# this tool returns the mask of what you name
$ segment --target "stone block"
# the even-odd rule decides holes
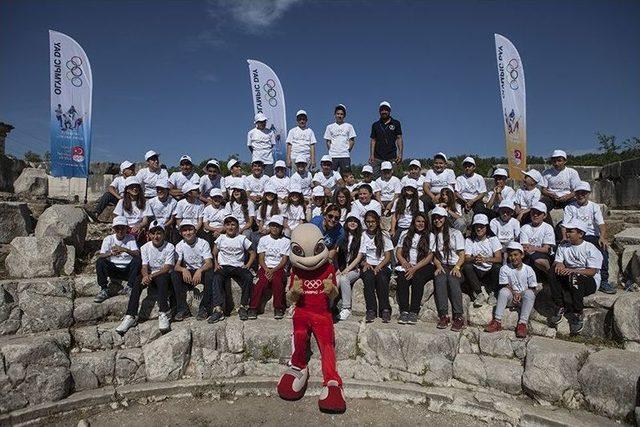
[[[640,294],[624,292],[620,296],[616,301],[613,308],[613,316],[616,333],[625,341],[631,341],[640,342]]]
[[[18,303],[17,282],[7,282],[0,285],[0,335],[10,335],[16,333],[20,327],[21,323],[22,312],[19,307]]]
[[[16,202],[0,202],[0,244],[6,244],[11,242],[15,237],[26,236],[33,230],[33,226],[29,209],[26,203]]]
[[[114,382],[118,385],[131,384],[145,382],[146,380],[146,374],[144,361],[144,357],[142,349],[135,348],[133,349],[128,349],[118,350],[115,359]]]
[[[34,279],[18,283],[17,291],[19,308],[22,312],[20,332],[38,332],[69,327],[73,324],[73,288],[71,282],[66,279]]]
[[[20,175],[15,181],[13,185],[15,193],[31,197],[46,197],[48,192],[48,178],[45,170],[36,168],[24,168]]]
[[[10,252],[5,261],[5,265],[9,273],[10,277],[21,278],[48,277],[58,276],[63,268],[67,257],[66,248],[62,240],[57,237],[44,237],[40,238],[31,236],[29,237],[17,237],[12,240]]]
[[[527,339],[517,339],[512,331],[502,331],[493,333],[479,332],[478,336],[479,348],[479,352],[484,355],[495,357],[510,358],[515,358],[523,360],[526,356],[527,350]]]
[[[44,211],[40,217],[36,226],[35,231],[36,237],[57,237],[64,240],[65,244],[74,246],[79,251],[83,251],[87,232],[88,217],[81,208],[70,205],[53,205]]]
[[[616,234],[614,238],[614,243],[619,247],[623,248],[629,245],[640,245],[640,228],[636,227],[627,228]]]
[[[244,336],[245,356],[265,362],[274,360],[287,360],[291,355],[291,341],[292,325],[289,321],[264,318],[259,321],[250,321],[244,322],[243,332]]]
[[[460,354],[456,356],[453,365],[453,376],[464,383],[497,389],[510,394],[518,394],[522,393],[522,380],[523,368],[520,362],[516,360],[508,360],[473,354]]]
[[[71,365],[70,369],[73,380],[74,388],[75,392],[99,388],[113,383],[113,379],[115,364],[116,351],[94,351],[96,352],[78,353],[71,354]]]
[[[184,373],[188,364],[191,347],[191,331],[188,329],[175,329],[148,344],[144,345],[143,350],[146,375],[148,381],[167,381],[180,379]]]

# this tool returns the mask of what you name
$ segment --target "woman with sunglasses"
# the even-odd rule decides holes
[[[345,233],[344,229],[340,223],[340,209],[337,205],[330,203],[325,207],[323,215],[319,215],[312,218],[310,222],[318,227],[323,235],[325,245],[326,245],[329,250],[329,261],[333,262],[336,258],[338,247],[345,237]]]

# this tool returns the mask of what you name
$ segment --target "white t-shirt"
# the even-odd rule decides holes
[[[258,178],[252,175],[248,175],[250,176],[245,177],[245,182],[247,194],[250,196],[255,195],[262,196],[264,192],[264,187],[266,183],[270,179],[268,176],[264,175]]]
[[[380,203],[376,200],[372,199],[367,205],[363,205],[359,199],[352,203],[351,212],[353,214],[359,218],[361,223],[364,228],[364,219],[366,212],[372,210],[376,212],[381,216],[382,208]]]
[[[430,190],[433,194],[438,195],[443,188],[448,188],[454,190],[456,182],[455,172],[451,169],[445,168],[440,174],[431,169],[428,170],[425,175],[425,182],[430,185]]]
[[[537,187],[531,190],[524,189],[518,189],[515,194],[514,203],[518,205],[523,209],[530,209],[533,205],[539,201],[541,197],[541,190]]]
[[[311,215],[312,218],[317,216],[322,215],[323,209],[324,208],[319,206],[315,206],[312,208]]]
[[[547,188],[551,192],[561,197],[572,192],[580,181],[579,173],[574,168],[566,167],[560,171],[552,167],[542,172],[542,181],[540,184],[543,188]]]
[[[443,237],[441,231],[437,236],[433,233],[430,233],[429,239],[430,249],[433,253],[437,251],[437,255],[442,264],[452,266],[458,263],[459,257],[457,252],[465,249],[465,240],[461,232],[455,229],[451,228],[449,230],[449,241],[450,239],[449,248],[448,261],[443,250]],[[436,238],[437,240],[437,247],[436,244]]]
[[[535,228],[532,224],[526,224],[521,227],[519,240],[523,244],[529,244],[536,247],[541,247],[545,244],[555,246],[556,242],[555,235],[553,228],[550,224],[544,222]]]
[[[500,200],[512,200],[512,202],[515,198],[515,190],[509,186],[504,186],[501,192],[502,199]],[[493,205],[493,206],[488,207],[491,209],[498,210],[500,202],[501,201],[496,198]],[[493,196],[494,192],[493,190],[488,193],[487,197],[487,201],[491,199]]]
[[[257,254],[265,253],[265,263],[268,268],[273,268],[278,265],[283,257],[289,255],[290,247],[290,240],[284,236],[277,239],[268,234],[260,238],[257,248]]]
[[[417,265],[418,261],[418,245],[420,240],[422,236],[418,232],[413,237],[409,251],[409,256],[407,260],[413,266]],[[396,247],[402,250],[406,236],[408,233],[407,229],[401,233],[399,238],[398,243]],[[398,263],[395,269],[397,271],[406,271],[402,265]]]
[[[212,255],[210,246],[208,242],[201,238],[197,238],[193,245],[186,244],[186,241],[182,240],[176,245],[175,249],[177,257],[177,263],[184,261],[184,267],[191,270],[196,270],[202,267],[206,259],[212,259]]]
[[[210,190],[214,188],[219,188],[224,195],[227,190],[225,183],[225,178],[221,176],[220,177],[218,185],[214,185],[209,176],[208,175],[204,175],[200,178],[199,187],[201,195],[208,197],[210,196]]]
[[[295,128],[290,129],[287,136],[286,143],[291,145],[291,160],[295,162],[295,157],[302,156],[309,160],[311,151],[311,145],[316,144],[316,136],[311,128],[302,129],[298,126],[293,127]]]
[[[386,251],[393,251],[393,245],[391,240],[387,233],[383,231],[383,250],[378,258],[377,253],[374,237],[371,237],[367,232],[363,232],[361,238],[361,244],[359,252],[365,255],[366,262],[370,265],[375,266],[381,263],[384,258]]]
[[[256,214],[256,219],[259,221],[263,221],[264,225],[266,226],[268,225],[268,221],[271,219],[272,215],[271,213],[273,209],[271,205],[267,205],[265,212],[265,217],[263,218],[261,213],[262,209],[262,206],[260,206],[255,210]]]
[[[513,290],[517,292],[523,292],[530,288],[537,288],[537,282],[536,275],[532,267],[523,263],[519,269],[513,268],[511,264],[503,265],[500,270],[499,275],[499,285],[510,285]]]
[[[204,209],[201,215],[203,221],[208,223],[208,226],[217,228],[223,226],[223,222],[226,215],[226,210],[223,206],[216,208],[209,204]]]
[[[206,206],[197,198],[194,203],[190,203],[187,199],[182,199],[177,202],[175,213],[177,219],[188,219],[196,221],[201,217],[204,210]]]
[[[505,249],[508,243],[512,241],[518,241],[521,227],[519,221],[514,218],[510,218],[510,219],[507,223],[503,223],[503,221],[499,217],[491,220],[489,225],[491,230],[498,239]]]
[[[227,266],[240,267],[244,266],[244,259],[245,251],[249,250],[251,246],[251,242],[248,238],[241,234],[235,236],[231,238],[224,234],[222,234],[216,239],[214,243],[218,250],[218,255],[217,259],[219,264],[223,266]]]
[[[156,184],[158,179],[168,179],[168,173],[166,169],[159,169],[154,172],[150,171],[148,167],[140,169],[136,175],[141,184],[144,194],[145,198],[151,198],[157,195],[156,188]]]
[[[247,133],[247,147],[253,148],[252,155],[252,162],[257,161],[261,161],[266,165],[273,164],[273,147],[275,144],[275,140],[274,133],[267,129],[261,130],[254,128]]]
[[[168,265],[173,266],[175,258],[175,248],[173,244],[165,241],[160,247],[156,247],[150,240],[141,247],[141,252],[142,264],[149,266],[150,273],[154,273],[162,269],[164,265]]]
[[[245,217],[242,207],[242,205],[236,202],[227,202],[225,206],[225,216],[234,216],[238,220],[240,228],[244,227],[249,219]],[[248,203],[247,209],[249,217],[255,217],[255,209],[253,203]]]
[[[300,205],[297,206],[291,205],[286,207],[282,214],[287,220],[288,228],[293,231],[297,226],[303,223],[306,218],[306,214],[304,206]]]
[[[349,144],[349,140],[356,137],[355,130],[351,124],[345,122],[341,124],[334,123],[327,125],[324,135],[324,139],[330,141],[329,155],[333,158],[350,158]]]
[[[594,268],[598,271],[594,276],[597,288],[599,288],[601,280],[600,270],[603,262],[603,256],[599,249],[589,242],[583,241],[580,245],[563,244],[558,247],[555,258],[555,262],[561,262],[568,268]]]
[[[319,171],[314,174],[312,181],[316,182],[320,185],[333,191],[335,188],[337,183],[341,178],[340,172],[334,171],[330,172],[328,177],[325,176],[322,171]]]
[[[110,252],[113,246],[121,246],[133,251],[138,250],[138,246],[133,235],[126,234],[123,240],[118,240],[115,234],[106,236],[103,240],[100,251],[101,254],[105,254]],[[132,256],[127,253],[123,252],[118,255],[111,255],[108,260],[115,264],[119,268],[124,268],[132,261]]]
[[[361,186],[366,184],[370,186],[372,190],[373,194],[380,192],[381,192],[381,188],[380,187],[377,183],[376,181],[366,182],[363,181],[363,182],[358,183],[355,189],[357,189]]]
[[[407,203],[404,213],[398,213],[396,223],[398,227],[403,228],[409,228],[413,219],[412,211],[410,203]],[[425,212],[426,208],[424,202],[418,199],[418,212]],[[395,200],[391,209],[391,213],[396,213],[397,207],[399,200]]]
[[[269,178],[271,183],[275,186],[277,197],[282,200],[287,198],[289,193],[290,185],[291,182],[289,177],[286,176],[281,178],[274,175]]]
[[[396,193],[401,193],[401,184],[400,179],[395,176],[391,176],[391,177],[388,181],[384,181],[382,177],[378,178],[375,182],[380,190],[381,194],[381,201],[388,202],[394,199]]]
[[[113,180],[110,185],[110,186],[115,188],[119,195],[122,197],[124,193],[125,187],[125,177],[121,175],[117,175]]]
[[[224,177],[224,184],[230,195],[232,191],[232,188],[234,188],[234,185],[240,184],[241,185],[246,189],[246,180],[245,182],[246,177],[244,175],[238,176],[239,177],[229,175],[229,176]]]
[[[484,179],[480,174],[474,173],[472,176],[468,177],[464,174],[457,177],[456,180],[455,189],[460,195],[464,200],[468,201],[475,198],[482,193],[487,193],[486,185]]]
[[[588,229],[585,235],[600,236],[599,225],[605,224],[602,211],[599,205],[591,201],[589,201],[583,206],[578,205],[577,201],[574,201],[568,205],[564,209],[563,223],[565,224],[572,219],[578,219],[586,223]]]
[[[185,175],[180,171],[171,174],[169,178],[169,183],[173,185],[175,188],[180,189],[188,182],[198,185],[200,184],[200,177],[197,173],[193,172],[189,175]]]
[[[419,198],[420,197],[422,197],[424,193],[424,188],[425,178],[422,174],[416,179],[417,178],[412,178],[408,175],[405,175],[401,180],[401,185],[398,191],[396,192],[399,194],[406,183],[408,179],[413,179],[417,182],[418,186],[417,190]]]
[[[155,218],[158,222],[164,225],[169,221],[175,212],[177,206],[177,202],[173,197],[169,196],[167,198],[163,203],[157,196],[147,201],[147,208],[144,215],[149,214]]]
[[[123,216],[126,218],[128,226],[134,226],[138,224],[143,220],[144,216],[150,216],[148,203],[145,203],[145,210],[138,209],[137,202],[132,201],[131,211],[127,212],[124,208],[124,199],[120,199],[116,205],[113,212],[114,216]]]
[[[290,185],[297,184],[300,186],[303,196],[307,198],[312,196],[312,183],[313,175],[308,171],[304,174],[306,175],[302,176],[296,171],[290,178]]]
[[[465,254],[473,256],[477,255],[485,257],[493,257],[494,253],[502,250],[502,246],[497,237],[493,236],[492,237],[488,237],[482,240],[474,240],[467,238],[465,241]],[[483,263],[481,264],[474,264],[475,267],[482,271],[489,271],[492,265],[491,263]]]

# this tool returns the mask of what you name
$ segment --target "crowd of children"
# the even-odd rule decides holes
[[[408,175],[395,177],[391,162],[382,162],[378,178],[370,166],[364,166],[360,183],[348,167],[336,172],[331,156],[322,156],[319,170],[313,174],[308,167],[316,153],[299,147],[289,152],[290,166],[284,161],[269,163],[268,142],[260,145],[262,128],[248,134],[252,155],[251,174],[244,177],[239,160],[228,161],[229,174],[223,177],[219,161],[210,159],[199,177],[188,154],[180,157],[180,170],[169,175],[160,166],[159,155],[151,150],[144,155],[148,166],[135,173],[135,165],[125,160],[118,176],[98,204],[97,215],[109,204],[115,204],[112,234],[104,239],[97,262],[97,280],[101,290],[94,300],[99,303],[110,297],[109,279],[126,281],[130,296],[127,314],[116,330],[122,334],[135,325],[142,286],[157,287],[160,331],[170,330],[170,324],[191,317],[187,302],[189,291],[200,301],[196,319],[216,323],[230,314],[229,278],[241,287],[238,315],[241,320],[256,319],[268,293],[272,294],[275,319],[286,316],[285,288],[288,275],[291,231],[306,221],[318,225],[336,269],[340,296],[334,303],[336,321],[351,317],[352,287],[362,278],[366,309],[365,322],[392,321],[389,284],[395,276],[399,324],[417,324],[426,282],[433,280],[439,327],[458,331],[465,327],[462,293],[468,293],[476,307],[495,303],[494,314],[486,331],[498,331],[507,306],[520,312],[516,336],[526,337],[529,316],[542,285],[549,286],[555,310],[548,322],[555,324],[567,317],[572,335],[582,330],[583,297],[598,291],[616,293],[615,286],[608,282],[607,231],[599,205],[589,201],[590,185],[580,180],[576,171],[566,166],[566,154],[559,149],[552,153],[553,166],[542,173],[535,170],[526,171],[522,189],[507,186],[508,172],[502,168],[494,169],[494,189],[488,193],[484,178],[476,173],[473,157],[463,159],[463,174],[456,177],[444,152],[434,155],[432,168],[423,173],[419,160],[410,161]],[[550,209],[564,209],[564,220],[554,228],[549,215]],[[302,129],[293,137],[315,143],[315,137]]]

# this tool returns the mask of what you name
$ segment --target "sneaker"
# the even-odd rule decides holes
[[[625,285],[624,290],[624,291],[629,292],[634,292],[638,289],[633,281],[634,280],[628,280]]]
[[[408,317],[409,313],[404,311],[399,314],[398,321],[399,324],[407,324],[408,322]]]
[[[348,319],[349,318],[351,314],[351,310],[346,308],[344,308],[340,311],[339,315],[339,319],[340,321],[344,321]]]
[[[550,317],[549,319],[549,323],[553,326],[557,325],[561,322],[563,317],[565,313],[565,311],[564,307],[560,307],[557,311],[555,315]]]
[[[285,310],[283,309],[274,309],[274,319],[279,319],[277,320],[284,318],[285,314]]]
[[[257,311],[258,310],[249,308],[247,311],[247,318],[251,320],[256,320],[257,318]]]
[[[451,327],[451,331],[456,332],[466,328],[466,324],[462,316],[454,316],[453,319]]]
[[[169,317],[166,313],[160,312],[158,318],[158,323],[160,332],[163,333],[170,331],[170,321]]]
[[[492,319],[485,329],[485,332],[491,333],[501,331],[502,329],[501,321],[496,319]]]
[[[449,316],[445,315],[441,315],[443,316],[440,316],[438,321],[437,324],[437,328],[439,329],[443,329],[447,328],[450,322],[450,320]]]
[[[607,282],[600,284],[599,291],[604,293],[607,294],[616,294],[617,291],[614,285],[608,282]]]
[[[220,307],[216,307],[212,312],[207,321],[211,324],[215,323],[219,321],[224,320],[225,316],[221,308]]]
[[[516,328],[516,337],[519,338],[526,338],[528,331],[527,325],[523,323],[518,323],[518,324]]]
[[[584,326],[582,315],[576,314],[575,314],[571,317],[569,325],[570,329],[570,335],[574,336],[580,334],[580,333],[583,329],[583,324]]]
[[[136,325],[137,322],[134,316],[129,315],[125,315],[122,321],[119,326],[115,329],[118,334],[122,336],[132,327]]]
[[[375,320],[376,316],[375,312],[372,310],[367,310],[365,318],[365,322],[367,323],[371,323]]]
[[[391,310],[385,309],[383,309],[381,314],[382,322],[385,323],[389,323],[391,319]]]
[[[109,289],[104,288],[99,291],[99,293],[95,296],[94,301],[96,303],[101,303],[106,300],[111,296],[108,290]]]
[[[407,324],[414,325],[417,323],[418,319],[418,313],[410,312],[408,314],[407,320]]]
[[[239,318],[241,321],[245,321],[249,319],[248,312],[248,310],[246,306],[240,306],[238,310],[238,314]]]
[[[191,314],[188,309],[187,311],[177,313],[174,317],[174,321],[176,322],[180,322],[191,316]],[[197,319],[200,320],[205,320],[203,319]],[[206,320],[206,315],[205,318]]]
[[[208,311],[205,309],[199,309],[198,313],[196,317],[196,320],[201,321],[206,320],[208,319],[210,315]]]
[[[473,306],[477,308],[481,307],[487,302],[487,298],[485,294],[482,292],[480,292],[475,295],[475,298],[473,302]]]

